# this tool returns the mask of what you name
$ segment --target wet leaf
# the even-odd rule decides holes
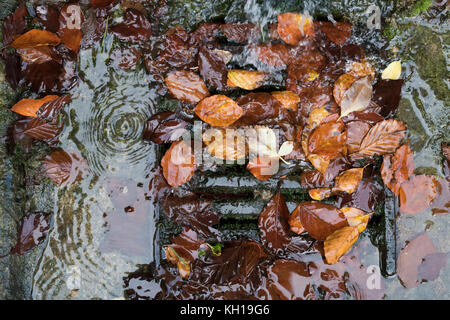
[[[21,67],[21,60],[19,55],[15,52],[11,52],[8,50],[4,50],[1,53],[2,60],[4,61],[5,67],[4,66],[5,74],[6,79],[14,90],[17,89],[22,78]]]
[[[279,191],[267,204],[262,211],[258,220],[258,224],[261,236],[261,240],[268,249],[276,252],[277,251],[282,249],[290,242],[289,231],[289,226],[288,222],[289,218],[289,211],[283,196]]]
[[[172,187],[177,187],[187,182],[192,178],[194,174],[196,169],[196,165],[194,162],[194,156],[191,149],[191,146],[185,142],[181,140],[172,143],[171,147],[167,150],[163,157],[161,161],[161,165],[163,168],[163,173],[166,180]]]
[[[392,117],[395,113],[398,108],[401,97],[402,86],[405,80],[400,79],[398,80],[378,80],[376,84],[373,87],[373,94],[372,101],[382,108],[379,112],[383,117],[388,118]]]
[[[73,152],[69,153],[62,150],[57,150],[52,153],[45,158],[42,162],[42,166],[47,176],[57,184],[60,185],[67,185],[79,180],[82,176],[87,168],[87,165],[84,159],[79,155]]]
[[[347,128],[347,150],[349,154],[354,153],[359,151],[362,140],[369,130],[370,129],[370,125],[366,122],[362,121],[351,121],[346,124]]]
[[[318,240],[324,240],[335,231],[343,227],[348,226],[347,220],[341,211],[335,207],[331,205],[313,201],[308,202],[301,202],[298,206],[300,220],[303,226],[310,236]]]
[[[16,49],[21,49],[37,47],[42,46],[57,46],[61,41],[59,37],[55,34],[45,30],[33,29],[15,39],[10,45]]]
[[[340,154],[319,154],[321,155],[311,153],[306,158],[310,161],[314,168],[324,175],[325,174],[332,159],[338,156]]]
[[[53,101],[59,97],[55,95],[48,95],[40,99],[22,99],[11,108],[11,111],[13,111],[19,114],[26,116],[33,117],[37,117],[36,112],[40,109],[42,105],[48,102]]]
[[[324,244],[325,257],[328,264],[334,264],[338,262],[341,256],[350,250],[354,243],[358,240],[359,232],[357,227],[347,226],[349,227],[344,227],[335,231],[325,239]]]
[[[341,121],[334,122],[329,122],[320,124],[311,134],[308,140],[308,152],[316,154],[329,154],[336,155],[343,152],[346,142],[347,138],[347,134],[345,130],[345,124]]]
[[[278,172],[278,159],[276,159],[265,157],[255,157],[250,160],[247,165],[247,170],[254,176],[258,179],[263,181],[268,179]]]
[[[361,111],[365,109],[369,105],[372,95],[372,86],[371,81],[368,76],[364,78],[354,81],[348,90],[344,94],[341,101],[341,117],[344,117],[353,112],[357,111]]]
[[[391,63],[383,70],[381,77],[384,80],[388,79],[391,80],[396,80],[400,78],[401,74],[401,61],[395,61]]]
[[[35,8],[36,13],[36,16],[44,28],[44,29],[49,31],[55,33],[58,31],[59,27],[59,14],[58,9],[50,5],[40,5]]]
[[[306,37],[314,35],[314,27],[312,19],[310,17],[301,14],[288,12],[289,13],[278,14],[277,18],[278,20],[278,24],[277,31],[280,38],[287,43],[291,45],[298,45],[300,41]]]
[[[71,99],[71,94],[65,94],[53,100],[44,103],[39,109],[36,113],[37,117],[38,117],[42,120],[51,121],[57,118],[60,113],[62,109]]]
[[[63,63],[62,62],[62,58],[58,52],[52,47],[46,46],[40,46],[40,47],[20,49],[16,50],[20,55],[22,61],[29,63],[38,63],[36,64],[43,63],[49,61],[54,61],[59,64]]]
[[[364,168],[353,168],[343,172],[338,176],[336,177],[335,182],[335,186],[333,187],[333,191],[340,191],[345,192],[350,194],[356,191],[363,176]]]
[[[189,263],[179,255],[175,249],[171,246],[167,246],[166,248],[165,246],[165,255],[167,260],[176,265],[177,265],[178,271],[181,277],[186,279],[189,277],[191,269]]]
[[[38,118],[33,118],[27,125],[26,129],[25,129],[24,133],[36,139],[45,141],[53,139],[57,137],[62,130],[64,122],[58,123],[58,121],[47,122]]]
[[[204,99],[198,103],[194,110],[198,117],[205,122],[213,126],[223,126],[225,127],[230,125],[239,119],[243,113],[242,109],[236,102],[229,98],[223,95],[213,95],[215,96],[208,97]]]
[[[139,64],[142,54],[141,50],[133,47],[128,48],[119,48],[115,49],[111,52],[110,57],[114,64],[124,70],[129,70],[133,68]]]
[[[357,79],[352,75],[348,73],[341,75],[336,81],[334,85],[333,91],[333,95],[337,104],[341,105],[342,100],[346,92],[352,85]]]
[[[64,69],[62,65],[55,61],[51,60],[41,63],[22,63],[22,73],[25,84],[31,86],[31,88],[34,92],[48,94],[48,93],[57,92],[62,89],[66,90],[71,88],[63,87],[60,81],[63,74]]]
[[[185,131],[185,127],[189,124],[188,123],[178,118],[174,112],[161,112],[156,114],[149,118],[144,129],[143,135],[143,139],[152,141],[158,144],[170,143],[179,139]]]
[[[249,23],[228,23],[220,25],[220,28],[224,35],[230,40],[240,43],[248,43],[255,42],[260,36],[260,32],[259,27],[253,24]]]
[[[220,159],[233,161],[247,157],[246,156],[246,148],[245,137],[241,135],[240,131],[233,129],[226,129],[211,128],[204,132],[202,136],[203,140],[207,147],[208,152],[213,156]]]
[[[201,78],[196,73],[189,71],[184,70],[180,71],[176,71],[172,72],[166,77],[165,82],[170,92],[176,99],[192,104],[196,104],[204,98],[209,96],[209,92],[205,84]]]
[[[309,115],[308,122],[308,127],[309,129],[313,129],[315,128],[322,123],[322,121],[330,115],[330,111],[329,113],[325,108],[325,106],[317,108],[316,108],[311,111]]]
[[[397,264],[397,274],[403,286],[407,288],[412,288],[416,287],[420,284],[419,273],[419,267],[427,260],[424,260],[428,255],[436,253],[437,251],[432,241],[427,233],[423,233],[412,240],[402,249],[398,257]],[[425,270],[422,269],[422,275]]]
[[[289,109],[295,111],[297,111],[298,107],[298,103],[300,102],[300,98],[296,93],[289,91],[276,91],[271,93],[273,97],[279,101],[284,108]]]
[[[450,145],[448,144],[442,143],[441,145],[443,157],[443,170],[444,174],[446,177],[450,176]]]
[[[198,60],[199,73],[207,84],[211,87],[220,91],[224,91],[228,89],[227,82],[227,77],[228,71],[225,63],[222,57],[219,56],[215,50],[213,51],[205,47],[201,47],[199,51]]]
[[[244,70],[232,69],[234,70],[229,70],[227,75],[228,79],[227,84],[230,87],[239,87],[246,90],[253,90],[261,86],[266,78],[266,73],[262,72],[250,70]]]
[[[300,215],[301,207],[299,206],[297,206],[291,214],[288,221],[289,226],[291,231],[297,234],[303,234],[301,233],[307,232],[306,231],[301,222]]]
[[[372,213],[367,214],[363,211],[359,209],[350,207],[344,207],[340,209],[347,219],[349,226],[356,227],[358,228],[359,233],[361,233],[365,230],[372,215]]]
[[[58,34],[60,38],[62,43],[68,48],[74,52],[78,53],[81,43],[82,38],[82,34],[81,27],[84,22],[84,16],[80,7],[78,4],[71,3],[66,5],[60,10],[59,21],[59,27]]]
[[[240,119],[234,124],[237,126],[246,126],[258,124],[270,121],[278,123],[283,119],[284,115],[282,112],[282,108],[281,103],[270,94],[265,92],[258,92],[256,93],[252,92],[238,98],[235,102],[243,109],[243,113]]]
[[[271,66],[278,67],[283,67],[288,63],[289,59],[289,49],[286,44],[280,43],[267,43],[265,44],[260,44],[254,47],[253,47],[256,53],[259,60],[264,63]]]
[[[204,241],[200,239],[195,231],[185,227],[181,233],[176,237],[171,237],[171,243],[170,247],[174,249],[180,257],[190,264],[192,262],[199,257],[198,256],[200,248]]]
[[[130,42],[143,43],[149,40],[152,34],[151,24],[147,19],[145,15],[139,11],[135,9],[128,9],[125,13],[123,22],[113,26],[110,29],[112,33],[122,41],[126,42]]]
[[[11,251],[12,254],[17,254],[21,255],[27,252],[34,247],[42,242],[46,236],[48,231],[50,227],[49,221],[50,215],[43,213],[31,213],[21,219],[18,229],[18,238],[17,242],[15,246]]]
[[[362,210],[368,213],[375,211],[376,206],[384,200],[384,188],[378,182],[371,178],[363,178],[360,183],[357,189],[354,193],[350,194],[345,193],[341,194],[337,197],[336,205],[339,207],[354,207]]]
[[[116,1],[117,0],[90,0],[91,4],[92,7],[97,8],[108,6],[110,4]]]
[[[401,212],[410,214],[414,214],[426,209],[437,195],[437,182],[434,176],[426,175],[419,175],[411,177],[411,179],[401,184],[399,193],[400,199],[400,208]]]
[[[318,22],[321,31],[324,32],[328,39],[333,42],[337,44],[342,46],[348,39],[351,35],[352,31],[352,27],[350,24],[342,22]]]
[[[310,189],[309,192],[310,197],[314,200],[320,201],[331,196],[332,194],[332,189],[330,188],[317,188],[313,189]]]
[[[412,176],[414,172],[414,168],[413,155],[408,145],[405,144],[396,150],[395,155],[385,155],[383,161],[382,166],[380,170],[383,181],[388,188],[398,197],[400,187],[402,183],[406,181]]]
[[[432,253],[425,256],[422,261],[418,268],[418,280],[421,282],[427,282],[432,281],[438,278],[440,273],[441,269],[445,267],[447,262],[448,254],[446,253]]]
[[[331,187],[332,185],[332,181],[331,181],[327,183],[324,178],[323,174],[322,174],[317,170],[313,170],[309,171],[304,171],[301,173],[300,180],[302,187],[306,189],[317,188]]]
[[[220,233],[211,226],[218,224],[221,216],[217,213],[211,210],[212,200],[206,199],[201,199],[197,196],[193,195],[187,195],[183,197],[178,197],[174,195],[169,195],[164,200],[162,204],[163,211],[171,220],[184,227],[188,227],[198,233],[202,238],[209,238],[213,236],[217,237]]]
[[[388,119],[390,120],[385,120],[378,123],[373,126],[366,135],[363,140],[360,147],[359,153],[368,156],[385,154],[394,152],[397,148],[405,135],[405,131],[406,127],[399,121],[392,119]]]
[[[433,215],[444,215],[449,213],[450,211],[450,177],[445,177],[447,178],[440,179],[437,183],[437,194],[431,205]]]
[[[2,28],[4,29],[2,33],[3,37],[3,45],[7,45],[11,43],[15,38],[15,36],[22,34],[25,30],[26,25],[26,21],[25,19],[28,13],[25,4],[20,4],[14,12],[9,15],[4,19]]]
[[[8,152],[13,153],[16,146],[20,146],[22,150],[26,153],[30,152],[32,146],[33,138],[25,134],[24,132],[28,125],[28,124],[33,118],[26,117],[28,118],[17,120],[8,128],[8,137],[9,139]]]

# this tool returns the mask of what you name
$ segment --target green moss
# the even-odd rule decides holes
[[[431,0],[418,0],[410,10],[408,14],[410,16],[416,16],[423,12],[427,11],[429,7],[433,4],[433,1]]]

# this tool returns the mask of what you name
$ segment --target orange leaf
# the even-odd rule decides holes
[[[359,236],[359,232],[357,227],[348,226],[337,230],[326,238],[324,242],[324,247],[325,257],[328,264],[335,264],[340,258],[343,255],[350,250],[353,245],[357,240]]]
[[[364,138],[361,144],[359,153],[367,156],[378,155],[394,152],[397,148],[405,135],[405,130],[406,128],[402,122],[393,119],[389,119],[377,123],[371,128]]]
[[[366,228],[371,216],[372,216],[372,213],[367,214],[363,211],[359,209],[352,207],[344,207],[340,209],[343,213],[347,219],[349,226],[353,226],[358,228],[359,233],[362,233]]]
[[[405,144],[396,150],[393,158],[392,169],[395,173],[394,175],[396,182],[400,184],[408,180],[412,176],[414,172],[414,168],[413,155],[409,145]]]
[[[278,159],[272,159],[265,157],[255,157],[248,162],[247,169],[254,176],[258,179],[263,181],[268,179],[274,174],[278,171]]]
[[[335,179],[335,185],[332,191],[341,191],[346,193],[351,194],[356,191],[363,176],[364,168],[353,168],[343,172],[337,177]]]
[[[230,87],[239,87],[246,90],[253,90],[261,86],[265,80],[266,74],[262,72],[250,70],[242,70],[234,69],[228,71],[228,78],[227,85]]]
[[[42,46],[54,46],[58,45],[61,41],[59,37],[55,34],[45,30],[33,29],[15,39],[10,45],[16,49],[21,49],[37,47]]]
[[[300,220],[300,211],[301,207],[299,206],[297,206],[290,216],[289,220],[288,221],[290,228],[291,231],[297,234],[301,234],[305,232],[307,232],[306,231],[302,224]]]
[[[332,189],[330,188],[316,188],[314,189],[310,189],[309,192],[310,197],[315,200],[320,201],[331,196],[332,192],[331,194]]]
[[[52,101],[58,98],[58,96],[54,95],[48,95],[40,99],[23,99],[21,100],[12,107],[11,110],[15,112],[24,116],[35,117],[37,117],[36,113],[40,108],[42,105],[50,101]]]
[[[308,121],[308,128],[313,129],[317,127],[326,117],[330,115],[330,111],[329,113],[325,108],[325,106],[317,108],[316,108],[312,110],[309,116]]]
[[[209,96],[209,92],[205,84],[201,78],[196,73],[184,70],[171,72],[165,79],[165,82],[170,92],[176,99],[189,103],[193,104],[197,103],[207,96]]]
[[[345,125],[341,120],[336,122],[329,122],[320,124],[317,128],[313,131],[308,140],[308,146],[309,152],[317,154],[337,154],[342,152],[346,143],[347,137],[347,133],[345,130]]]
[[[292,110],[297,111],[298,107],[298,103],[300,102],[300,97],[295,93],[291,91],[276,91],[271,93],[274,98],[281,102],[282,106],[284,108]]]
[[[319,155],[315,154],[310,154],[306,157],[311,163],[315,169],[317,169],[321,174],[325,174],[326,171],[330,162],[333,158],[337,157],[337,155],[331,154],[323,154]]]
[[[408,181],[402,183],[400,187],[400,210],[404,213],[410,214],[414,214],[426,209],[437,195],[437,190],[438,184],[436,180],[433,176],[427,175],[418,175],[413,177]]]
[[[279,37],[284,41],[289,44],[294,45],[298,45],[301,40],[306,37],[314,35],[314,26],[312,20],[306,16],[301,14],[288,12],[288,13],[279,14],[277,17],[278,21],[278,25],[277,29]]]
[[[346,124],[347,128],[347,149],[349,154],[359,151],[360,145],[362,140],[369,130],[370,129],[370,125],[366,122],[362,121],[351,121]]]
[[[230,125],[240,118],[242,116],[243,112],[242,108],[233,100],[223,95],[213,95],[215,96],[208,97],[204,99],[198,103],[194,110],[198,117],[205,122],[211,125],[216,126],[223,126],[225,127]]]
[[[161,161],[161,165],[163,169],[163,174],[167,181],[171,186],[176,187],[181,185],[189,181],[192,177],[196,169],[196,165],[194,162],[194,156],[192,153],[191,146],[182,140],[174,142],[164,155]]]
[[[357,80],[354,76],[348,73],[341,75],[336,81],[334,85],[333,91],[333,95],[337,104],[340,105],[346,91],[350,88],[353,83],[353,82]]]
[[[84,16],[80,7],[81,6],[71,3],[73,4],[68,4],[63,7],[60,12],[59,19],[60,27],[58,31],[61,41],[65,46],[77,54],[81,45],[82,35],[81,26],[84,21]],[[70,26],[67,24],[70,23]]]
[[[46,62],[52,60],[60,64],[62,63],[62,60],[58,53],[55,51],[53,47],[45,46],[40,46],[42,47],[26,48],[17,50],[21,57],[22,61],[30,63],[37,63],[37,64]]]
[[[178,270],[181,277],[187,279],[191,271],[190,264],[182,258],[176,253],[175,249],[168,245],[165,249],[165,253],[166,259],[172,263],[177,265]]]
[[[230,160],[232,161],[244,158],[246,157],[246,145],[244,136],[240,134],[238,130],[233,129],[229,129],[209,128],[202,136],[203,141],[207,147],[208,152],[214,157],[225,160]]]
[[[347,69],[349,69],[348,72],[350,74],[356,78],[361,78],[367,76],[368,76],[372,79],[374,78],[375,74],[373,67],[364,59],[363,61],[359,62],[353,62],[349,65]]]

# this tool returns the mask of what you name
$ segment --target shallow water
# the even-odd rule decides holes
[[[108,34],[102,51],[98,43],[93,49],[81,50],[79,68],[80,82],[72,92],[73,96],[71,103],[65,107],[66,123],[60,139],[62,149],[78,151],[86,159],[89,169],[87,176],[79,185],[58,188],[58,200],[54,207],[54,222],[34,276],[33,299],[95,298],[108,299],[123,297],[123,276],[137,269],[137,264],[146,264],[156,259],[159,249],[156,228],[157,211],[147,192],[153,168],[159,166],[157,146],[144,142],[141,136],[146,119],[159,110],[156,91],[149,84],[148,74],[142,64],[137,70],[123,71],[108,64],[108,53],[114,45],[112,36]],[[364,29],[366,2],[348,1],[344,16],[358,23],[356,39],[366,50],[367,55],[379,74],[390,60],[402,58],[404,84],[398,118],[407,124],[417,172],[428,172],[441,175],[440,141],[449,141],[449,113],[448,68],[450,56],[448,19],[442,22],[442,14],[434,18],[415,18],[396,20],[400,33],[389,42],[381,40],[377,32]],[[219,6],[205,9],[204,14],[197,16],[195,23],[214,16],[206,14],[211,11],[229,12],[224,21],[242,21],[246,19],[256,23],[269,22],[280,12],[305,10],[321,17],[332,16],[340,7],[324,9],[319,2],[286,1],[283,5],[250,0],[245,2],[237,0],[228,11]],[[429,234],[440,252],[450,252],[449,227],[449,216],[432,216],[429,210],[418,215],[398,216],[398,251],[409,240],[429,226]],[[404,289],[396,277],[384,279],[386,299],[417,298],[450,298],[450,265],[446,265],[438,279],[414,289]],[[367,266],[380,264],[379,251],[371,242],[368,235],[363,235],[354,250],[360,252],[361,263]],[[174,18],[168,24],[183,22],[189,26],[194,23],[175,14],[184,7],[174,7]],[[191,10],[198,9],[194,1],[186,6]],[[382,8],[382,13],[389,13],[392,8],[388,5]],[[254,211],[244,205],[243,210]]]

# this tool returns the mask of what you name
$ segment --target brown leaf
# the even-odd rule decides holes
[[[59,124],[58,121],[47,122],[38,118],[34,118],[28,123],[24,133],[38,140],[42,140],[44,141],[51,140],[57,137],[62,130],[64,123],[62,120]]]
[[[321,155],[311,153],[306,158],[310,161],[314,168],[324,175],[325,174],[327,170],[331,160],[339,155],[340,154],[319,154]]]
[[[172,142],[178,140],[182,135],[185,131],[184,129],[188,124],[188,123],[178,118],[174,112],[162,112],[155,114],[149,118],[144,129],[143,135],[143,139],[153,141],[154,143],[161,144]]]
[[[345,124],[341,121],[334,122],[329,122],[320,124],[311,134],[308,140],[308,152],[315,154],[328,154],[337,155],[343,151],[346,143],[347,138],[347,134],[345,130]]]
[[[235,126],[247,126],[271,122],[280,123],[282,120],[287,119],[286,114],[282,111],[287,111],[282,108],[281,103],[270,94],[266,92],[251,92],[237,98],[236,103],[242,108],[243,112],[242,116],[236,121]]]
[[[221,30],[228,39],[240,43],[248,43],[256,41],[259,36],[260,36],[260,32],[259,27],[255,25],[250,23],[229,23],[225,24],[222,24],[220,27]]]
[[[27,216],[23,217],[20,222],[18,230],[18,238],[17,242],[15,246],[11,251],[12,254],[17,254],[21,255],[25,253],[43,241],[50,227],[49,221],[50,215],[42,213],[32,213]]]
[[[310,189],[309,192],[310,197],[314,200],[320,201],[331,196],[332,194],[332,189],[330,188],[317,188],[313,189]]]
[[[39,47],[19,49],[17,51],[20,55],[22,61],[29,63],[36,63],[38,64],[53,60],[54,61],[59,64],[63,63],[62,62],[62,58],[58,52],[52,47],[46,46],[41,46]]]
[[[59,19],[58,21],[59,14],[58,9],[50,5],[40,5],[35,8],[37,20],[41,23],[45,30],[55,33],[58,31],[59,27]]]
[[[128,9],[125,13],[123,22],[113,26],[110,29],[113,34],[118,37],[121,41],[128,42],[144,43],[149,40],[152,34],[152,29],[150,23],[144,14],[139,11],[135,9]]]
[[[351,194],[356,191],[363,176],[364,168],[352,168],[341,173],[335,180],[335,186],[333,187],[333,191],[340,191],[345,192]]]
[[[394,152],[397,148],[405,135],[405,131],[406,127],[399,121],[392,119],[379,122],[372,127],[366,135],[363,140],[360,147],[359,153],[367,156],[378,155]]]
[[[351,35],[352,31],[352,27],[350,24],[342,22],[331,22],[325,21],[327,22],[318,22],[321,31],[324,32],[328,39],[333,42],[337,44],[342,46],[347,40]]]
[[[369,77],[364,77],[353,82],[351,86],[346,90],[343,96],[340,104],[341,108],[341,117],[344,117],[353,112],[357,111],[361,111],[365,109],[369,105],[372,95],[372,86],[371,81]]]
[[[393,158],[392,169],[394,172],[394,177],[397,183],[401,184],[409,179],[414,173],[414,168],[413,155],[411,149],[407,143],[396,150]]]
[[[205,47],[201,47],[199,51],[198,58],[198,62],[199,72],[202,77],[207,84],[215,89],[220,91],[224,91],[228,89],[227,82],[227,76],[228,72],[226,64],[216,52],[209,49]]]
[[[57,46],[61,41],[59,37],[55,34],[45,30],[33,29],[15,39],[10,45],[16,49],[21,49],[37,47],[42,46]]]
[[[301,207],[299,206],[297,206],[291,214],[288,221],[290,228],[291,231],[297,234],[301,234],[305,232],[307,232],[306,231],[302,224],[300,219],[300,215]]]
[[[377,205],[383,201],[385,195],[383,186],[375,180],[371,178],[363,178],[360,183],[356,191],[352,194],[342,193],[337,197],[336,205],[339,207],[347,206],[345,207],[354,207],[362,210],[368,213],[374,211]]]
[[[68,153],[62,150],[57,150],[52,153],[45,158],[42,163],[42,166],[47,176],[52,180],[59,185],[65,185],[70,184],[80,179],[84,173],[87,168],[87,165],[84,159],[79,155],[74,152]]]
[[[324,247],[325,257],[328,264],[334,264],[338,262],[341,256],[350,250],[353,245],[357,240],[359,236],[359,232],[357,227],[347,226],[349,227],[344,227],[337,230],[327,237],[324,243]]]
[[[36,113],[40,108],[42,105],[48,102],[53,101],[59,97],[55,95],[48,95],[40,99],[22,99],[11,108],[11,111],[13,111],[19,114],[26,116],[33,117],[37,117]]]
[[[197,103],[206,97],[209,96],[209,92],[205,84],[198,74],[190,71],[183,70],[171,72],[165,79],[165,82],[170,92],[173,96],[179,100],[192,104]]]
[[[117,0],[90,0],[91,4],[93,8],[98,8],[107,6],[112,3],[116,1]]]
[[[343,227],[348,226],[347,220],[340,210],[332,205],[312,201],[310,202],[303,202],[298,205],[300,220],[303,226],[310,236],[318,240],[324,240],[335,231]]]
[[[192,178],[194,174],[196,169],[196,165],[194,162],[194,156],[192,153],[191,146],[181,140],[180,141],[174,142],[164,155],[161,161],[161,165],[163,168],[163,172],[164,176],[169,184],[174,187],[177,187],[187,182]]]
[[[81,9],[79,5],[71,3],[72,4],[67,4],[60,10],[59,21],[59,27],[58,34],[60,38],[62,43],[68,48],[74,52],[78,53],[81,43],[82,38],[82,34],[81,27],[84,22],[84,16]]]
[[[3,23],[3,33],[2,31],[3,39],[3,45],[7,45],[11,43],[14,39],[16,35],[20,35],[25,31],[26,23],[27,9],[25,4],[20,4],[15,11],[6,17]]]
[[[266,157],[255,157],[248,162],[247,169],[254,176],[258,179],[263,181],[271,178],[274,174],[278,172],[278,159],[273,159]]]
[[[258,224],[261,236],[261,240],[268,249],[276,252],[284,248],[290,242],[289,231],[289,226],[288,222],[289,218],[289,211],[283,196],[280,192],[276,193],[264,208],[261,213],[258,220]]]
[[[261,86],[266,78],[266,73],[262,72],[250,70],[243,70],[233,69],[228,71],[227,77],[228,77],[227,85],[230,87],[239,87],[246,90],[253,90]]]
[[[271,93],[274,98],[281,102],[282,107],[295,111],[297,111],[298,107],[298,103],[300,102],[300,98],[296,93],[289,91],[276,91]]]
[[[407,288],[412,288],[417,287],[420,283],[419,274],[419,267],[425,262],[424,258],[431,254],[437,253],[437,251],[432,241],[426,232],[411,240],[401,251],[398,257],[397,264],[397,275],[403,286]]]
[[[242,109],[236,102],[229,98],[223,95],[213,95],[215,96],[208,97],[204,99],[198,103],[194,110],[198,117],[205,122],[213,126],[221,126],[226,127],[230,125],[239,119],[243,113]]]
[[[333,91],[333,95],[337,104],[340,105],[343,98],[346,92],[356,80],[356,78],[352,75],[348,73],[341,75],[336,81],[334,85]]]
[[[362,140],[369,130],[371,126],[367,123],[363,121],[351,121],[346,124],[347,128],[347,149],[349,154],[359,151]]]
[[[301,14],[288,12],[289,13],[278,14],[277,18],[278,22],[277,32],[281,39],[287,43],[293,45],[298,45],[300,41],[306,37],[314,35],[314,27],[313,22],[310,18],[306,16]]]
[[[189,263],[182,258],[172,246],[166,246],[165,249],[165,258],[173,264],[177,265],[178,270],[181,277],[186,279],[189,277],[191,270]]]
[[[254,47],[253,47],[257,55],[259,60],[264,63],[276,67],[282,67],[286,65],[289,59],[289,50],[286,44],[280,43],[268,43],[264,44],[260,44]]]
[[[60,113],[62,109],[71,99],[71,94],[66,94],[57,98],[57,99],[46,102],[42,105],[36,113],[37,116],[42,120],[51,121],[55,119]]]
[[[437,195],[437,188],[438,184],[434,176],[428,175],[418,175],[411,178],[411,179],[401,184],[399,193],[400,197],[400,208],[401,212],[410,214],[414,214],[426,209]]]

